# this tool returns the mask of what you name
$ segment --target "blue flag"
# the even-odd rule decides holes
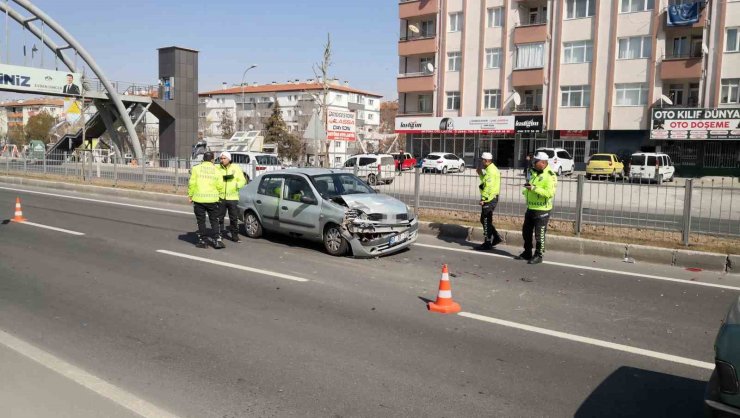
[[[688,26],[698,22],[700,14],[700,2],[695,2],[691,3],[675,4],[667,6],[667,26]]]

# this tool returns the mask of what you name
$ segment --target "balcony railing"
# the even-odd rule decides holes
[[[425,71],[423,72],[412,72],[402,73],[398,74],[398,78],[403,78],[418,77],[429,76],[434,74],[434,72]]]
[[[516,112],[542,112],[542,109],[543,110],[541,105],[533,104],[521,104],[517,106],[515,104],[513,111]]]
[[[521,22],[515,25],[515,27],[523,27],[534,26],[543,25],[547,24],[547,18],[540,18],[542,19],[537,19],[533,21]]]
[[[699,58],[703,57],[701,51],[693,51],[691,52],[671,53],[664,55],[664,59],[667,60],[691,59]]]
[[[431,39],[436,37],[436,32],[426,32],[428,33],[411,34],[407,36],[400,36],[399,40],[403,42],[408,41],[420,40],[427,39]]]

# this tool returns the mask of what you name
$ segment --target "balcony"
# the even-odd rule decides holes
[[[399,6],[399,15],[400,19],[406,19],[423,16],[437,14],[439,10],[437,0],[401,0]]]
[[[701,54],[691,53],[693,54],[677,55],[665,55],[661,64],[660,75],[661,79],[665,80],[688,79],[696,79],[700,78],[702,69],[702,61]]]
[[[523,25],[519,25],[514,28],[514,36],[513,38],[514,44],[541,43],[546,41],[547,35],[547,25],[545,21],[540,23],[536,23]]]
[[[544,72],[543,68],[532,68],[530,69],[515,69],[512,73],[512,87],[523,87],[537,85],[544,85]]]
[[[421,92],[434,91],[434,79],[433,74],[425,73],[411,73],[399,74],[397,82],[397,89],[399,93]]]
[[[523,103],[517,106],[514,106],[512,113],[519,114],[542,114],[543,110],[541,105]]]
[[[425,34],[406,36],[400,38],[398,46],[398,56],[410,56],[417,55],[434,54],[436,51],[436,34],[433,33],[429,34]]]

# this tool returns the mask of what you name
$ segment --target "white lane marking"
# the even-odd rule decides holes
[[[162,208],[132,204],[88,198],[73,196],[52,193],[35,191],[15,188],[5,187],[0,186],[0,190],[8,190],[21,192],[25,193],[56,197],[64,198],[74,200],[86,201],[91,202],[128,207],[158,211],[172,213],[191,215],[193,215],[192,211],[184,211]],[[183,201],[186,202],[186,197],[183,195]]]
[[[158,407],[140,398],[81,369],[66,362],[43,350],[0,330],[0,344],[24,356],[105,398],[143,417],[160,418],[177,418],[177,416]]]
[[[563,339],[629,353],[681,364],[709,370],[714,370],[715,364],[673,355],[600,340],[532,326],[485,316],[466,312],[461,312],[457,315],[481,321],[503,326],[550,336]]]
[[[86,234],[74,231],[56,227],[40,224],[28,221],[19,222],[11,220],[13,222],[20,224],[28,225],[51,230],[59,232],[66,233],[71,235],[82,236]]]
[[[594,267],[548,261],[542,263],[557,266],[606,273],[628,276],[680,283],[690,285],[709,287],[736,291],[740,291],[740,287],[710,283],[686,280],[654,275],[632,272],[606,269]],[[413,246],[418,246],[456,252],[460,252],[469,254],[510,259],[514,259],[512,257],[499,254],[488,253],[464,249],[451,248],[447,247],[420,243],[416,242]]]
[[[157,250],[158,253],[189,259],[202,262],[235,269],[251,272],[274,277],[300,282],[307,282],[310,280],[300,277],[281,273],[255,268],[215,260],[171,251],[165,250]]]

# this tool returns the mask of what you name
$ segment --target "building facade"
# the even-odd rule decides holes
[[[312,80],[301,82],[295,80],[287,83],[254,84],[232,87],[223,87],[219,90],[204,92],[199,94],[199,128],[202,136],[209,137],[222,136],[224,115],[232,119],[234,130],[261,130],[272,113],[275,103],[279,104],[283,118],[289,130],[302,138],[312,119],[318,116],[323,86]],[[377,132],[380,125],[380,95],[352,88],[347,82],[341,83],[336,79],[330,81],[330,87],[326,102],[331,109],[352,112],[355,116],[356,132],[359,140],[367,133]],[[348,142],[342,141],[332,141],[329,150],[333,166],[349,152]]]
[[[737,174],[740,167],[740,120],[734,110],[740,110],[740,2],[715,0],[694,2],[690,0],[402,0],[399,5],[400,24],[398,93],[399,105],[398,132],[407,132],[407,149],[421,157],[431,151],[451,151],[470,161],[485,150],[493,153],[499,166],[517,166],[525,154],[543,145],[568,149],[580,169],[595,152],[611,152],[625,155],[637,151],[661,151],[669,153],[681,173]],[[458,123],[477,125],[499,119],[502,129],[443,129],[418,131],[403,129],[400,124],[422,121],[426,118],[452,118]],[[519,120],[542,121],[541,130],[518,130]],[[713,110],[733,111],[720,114]],[[671,109],[673,114],[659,113]],[[698,115],[690,110],[703,110]]]

